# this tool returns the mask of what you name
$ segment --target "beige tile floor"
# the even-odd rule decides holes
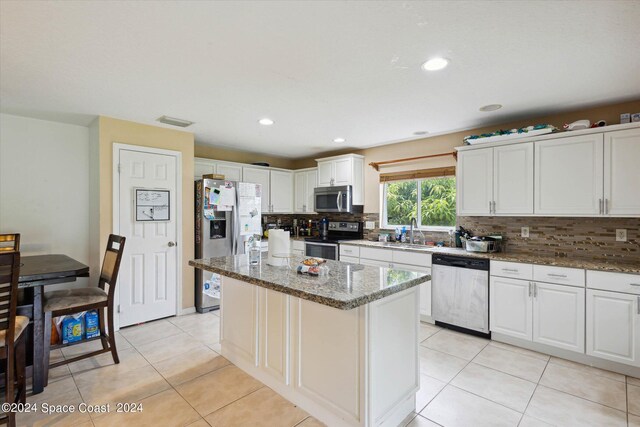
[[[76,426],[80,427],[127,426],[188,426],[192,427],[223,426],[315,427],[323,425],[304,411],[292,404],[270,389],[232,365],[219,354],[219,318],[216,312],[164,319],[120,330],[116,336],[121,364],[115,365],[108,354],[60,367],[50,371],[50,382],[44,393],[27,397],[27,402],[39,404],[38,412],[18,415],[18,426]],[[53,405],[78,405],[82,402],[93,405],[111,404],[112,413],[63,413],[47,415],[42,412],[42,403]],[[68,358],[92,348],[97,348],[101,345],[96,341],[52,352],[51,361]],[[113,412],[117,402],[142,403],[142,412],[126,413]]]
[[[28,397],[28,402],[55,405],[101,404],[123,402],[141,403],[143,410],[137,413],[66,413],[46,415],[41,412],[19,415],[18,426],[193,426],[252,426],[315,427],[323,425],[308,414],[234,366],[221,356],[218,332],[219,320],[216,312],[170,318],[122,329],[117,335],[121,363],[115,366],[108,354],[57,368],[50,372],[50,383],[43,394]],[[412,427],[435,426],[628,426],[640,427],[640,380],[514,347],[446,330],[422,323],[420,334],[421,388],[417,394],[416,410],[403,424]],[[93,342],[52,352],[52,361],[71,356],[100,344]]]
[[[427,324],[422,324],[420,336],[421,388],[417,395],[416,413],[408,417],[404,424],[411,427],[442,426],[619,426],[640,427],[640,380],[504,344],[458,333]]]

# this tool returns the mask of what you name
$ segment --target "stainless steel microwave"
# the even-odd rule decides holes
[[[315,211],[321,213],[327,212],[344,213],[362,212],[362,206],[354,206],[352,202],[353,194],[352,185],[346,186],[316,187],[314,191]]]

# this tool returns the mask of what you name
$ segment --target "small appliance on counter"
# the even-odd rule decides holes
[[[464,245],[467,252],[491,253],[500,251],[502,238],[501,236],[474,236],[464,240]]]

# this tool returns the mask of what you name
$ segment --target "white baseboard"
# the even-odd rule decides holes
[[[179,314],[180,316],[195,313],[196,311],[195,306],[187,308],[181,310],[181,311]]]

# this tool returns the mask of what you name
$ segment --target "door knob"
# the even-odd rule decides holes
[[[169,243],[168,241],[168,246],[171,247],[172,247],[176,246],[177,242],[174,242],[170,241]]]

